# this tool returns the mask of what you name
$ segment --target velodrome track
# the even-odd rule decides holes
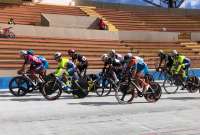
[[[40,93],[35,93],[29,94],[25,97],[14,97],[7,91],[0,91],[0,124],[1,122],[0,131],[0,135],[49,135],[123,135],[186,135],[200,135],[200,128],[199,130],[200,121],[199,117],[200,111],[200,96],[199,92],[197,93],[190,94],[185,91],[180,91],[176,94],[171,94],[169,95],[164,93],[159,101],[155,103],[148,103],[142,98],[137,98],[133,104],[119,105],[116,100],[113,92],[110,96],[104,97],[97,97],[95,93],[90,93],[88,97],[83,99],[73,99],[73,97],[64,93],[60,99],[55,101],[48,101],[44,99]]]

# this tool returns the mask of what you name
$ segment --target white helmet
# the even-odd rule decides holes
[[[173,50],[172,53],[173,56],[177,55],[179,53],[175,50]]]
[[[131,53],[127,53],[127,57],[128,55],[130,58],[134,55]]]
[[[56,52],[54,55],[54,59],[57,59],[61,57],[62,55],[62,53],[60,52]]]
[[[162,50],[158,50],[160,51],[158,52],[163,54],[165,52]]]
[[[114,53],[115,55],[116,51],[117,50],[112,49],[111,52],[112,53]]]
[[[20,50],[19,53],[20,55],[24,55],[28,54],[26,50]]]
[[[108,54],[104,54],[101,56],[101,60],[104,61],[108,58]]]
[[[109,54],[110,56],[114,56],[116,52],[114,49],[112,49]]]

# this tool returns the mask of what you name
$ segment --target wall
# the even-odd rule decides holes
[[[80,29],[66,28],[46,27],[38,26],[20,25],[16,25],[14,26],[13,27],[13,31],[16,35],[21,36],[32,36],[49,37],[67,38],[90,39],[97,39],[114,40],[118,40],[118,34],[117,32],[113,32],[97,30]],[[4,24],[0,24],[1,27],[7,27],[10,25]]]
[[[32,36],[49,37],[68,38],[76,38],[81,39],[79,38],[86,39],[95,39],[114,40],[134,40],[139,41],[158,42],[165,42],[174,41],[172,42],[178,41],[178,34],[180,33],[166,32],[158,32],[138,31],[127,31],[113,32],[98,30],[81,29],[65,28],[47,27],[37,26],[19,25],[15,25],[14,27],[13,25],[13,30],[16,35],[27,36]],[[8,27],[10,25],[4,24],[0,24],[0,26],[4,27]]]
[[[158,32],[142,31],[120,31],[119,34],[119,40],[131,40],[140,41],[157,42],[173,42],[171,41],[175,42],[178,41],[178,34],[180,33],[174,32]]]
[[[200,41],[200,32],[192,32],[191,35],[191,40],[194,41]]]
[[[64,15],[50,14],[42,14],[41,24],[44,26],[57,27],[70,28],[93,29],[98,29],[98,19],[97,17],[81,16]]]

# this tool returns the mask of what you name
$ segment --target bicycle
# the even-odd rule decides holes
[[[35,90],[39,90],[37,89],[41,90],[42,84],[44,81],[44,79],[39,74],[34,76],[28,72],[22,72],[20,75],[20,76],[13,77],[10,81],[9,84],[9,91],[15,96],[24,96],[28,93],[30,93],[34,91]]]
[[[52,73],[48,76],[51,76],[50,79],[47,80],[44,84],[41,90],[42,95],[48,100],[54,100],[58,99],[61,95],[63,91],[65,92],[63,88],[62,89],[63,80],[57,77]],[[88,86],[87,81],[85,78],[83,81],[83,78],[79,78],[78,82],[77,80],[76,82],[72,77],[68,77],[68,82],[71,84],[72,94],[74,97],[83,98],[87,96],[88,94]],[[71,93],[66,92],[69,94]]]
[[[16,36],[15,35],[10,29],[14,28],[13,27],[9,27],[7,28],[3,28],[0,33],[0,37],[3,38],[15,38]]]
[[[182,89],[186,88],[189,93],[193,93],[197,92],[200,86],[200,82],[197,76],[189,76],[189,74],[186,76],[188,76],[186,80],[183,79],[181,74],[175,75],[173,75],[169,74],[165,79],[163,83],[164,90],[165,90],[167,94],[173,94],[177,92],[180,87],[184,88]]]
[[[143,90],[144,89],[140,87],[138,82],[141,81],[137,78],[133,78],[131,73],[133,72],[127,71],[129,72],[125,74],[122,80],[121,80],[117,89],[115,92],[115,96],[118,102],[119,103],[121,104],[132,103],[133,99],[139,96],[139,97],[143,97],[149,102],[155,102],[159,100],[161,96],[162,92],[161,86],[157,83],[150,80],[145,80],[148,84],[149,82],[150,87],[147,91]]]

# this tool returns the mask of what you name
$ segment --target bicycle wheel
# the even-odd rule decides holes
[[[9,38],[15,38],[16,37],[14,33],[13,32],[9,32],[8,35]]]
[[[119,86],[116,88],[115,89],[115,96],[118,102],[118,103],[123,104],[132,103],[133,100],[135,95],[135,88],[134,84],[124,81],[125,82],[120,82]]]
[[[72,94],[76,96],[75,97],[77,96],[79,98],[83,98],[87,96],[89,92],[88,89],[88,87],[87,78],[81,78],[83,79],[80,78],[78,82],[74,81],[72,83],[72,87],[73,91]]]
[[[149,102],[155,102],[159,100],[161,96],[162,92],[161,86],[157,83],[155,82],[151,83],[150,82],[150,87],[144,95],[145,99]]]
[[[165,90],[167,94],[172,94],[176,93],[179,88],[179,86],[175,84],[175,80],[173,78],[169,77],[165,79],[163,83],[164,90]]]
[[[198,77],[194,76],[193,77],[189,77],[186,81],[186,88],[189,93],[194,93],[198,91],[200,84]]]
[[[27,93],[29,89],[29,81],[25,78],[22,76],[18,76],[13,78],[12,78],[10,82],[9,83],[9,89],[11,93],[15,96],[25,96]]]
[[[54,80],[49,80],[51,81],[48,81],[44,84],[42,89],[41,92],[44,97],[48,100],[54,100],[58,99],[61,95],[62,94],[62,90],[58,82]]]
[[[107,79],[103,79],[101,83],[102,86],[98,89],[96,89],[96,94],[99,96],[105,96],[109,95],[112,89],[112,85]]]

